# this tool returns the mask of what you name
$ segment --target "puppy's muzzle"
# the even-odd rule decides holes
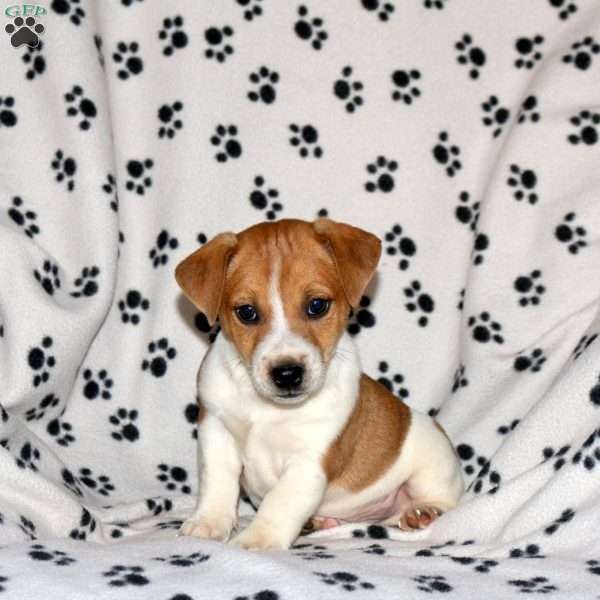
[[[285,397],[293,397],[299,395],[301,391],[301,387],[303,382],[305,370],[302,365],[295,363],[285,363],[272,368],[270,373],[272,381],[275,385],[282,393],[277,395]]]

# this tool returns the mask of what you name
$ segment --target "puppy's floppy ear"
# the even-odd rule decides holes
[[[221,302],[228,261],[237,244],[237,238],[234,233],[226,232],[218,235],[201,248],[179,263],[175,271],[175,278],[184,293],[206,317],[210,325],[213,325],[217,318]]]
[[[329,219],[318,219],[313,225],[315,231],[323,241],[327,249],[333,257],[346,296],[350,305],[354,307],[358,305],[364,290],[375,272],[381,253],[381,242],[376,236],[361,229],[342,223],[335,222]]]

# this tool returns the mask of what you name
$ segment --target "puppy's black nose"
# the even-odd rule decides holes
[[[304,369],[302,366],[295,364],[284,364],[272,369],[271,376],[276,386],[281,389],[291,389],[299,387],[301,384],[303,379]]]

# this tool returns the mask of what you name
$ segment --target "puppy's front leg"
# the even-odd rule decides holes
[[[184,535],[227,541],[237,520],[237,505],[240,489],[239,479],[242,466],[234,438],[218,418],[207,413],[198,427],[198,456],[200,476],[198,503],[193,515],[183,524],[180,531]]]
[[[248,549],[287,549],[297,537],[304,524],[314,513],[322,501],[327,485],[327,479],[319,462],[314,459],[299,459],[287,465],[277,484],[266,494],[252,523],[231,541],[233,545]]]

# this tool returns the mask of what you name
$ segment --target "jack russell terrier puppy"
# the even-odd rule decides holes
[[[232,539],[231,544],[248,549],[288,549],[306,525],[313,530],[351,521],[367,521],[398,525],[402,529],[422,528],[458,503],[464,489],[460,464],[448,437],[437,421],[406,406],[384,386],[362,373],[357,351],[346,329],[348,318],[374,273],[382,250],[378,237],[354,227],[323,218],[313,223],[288,219],[255,225],[239,233],[222,233],[177,265],[175,278],[185,294],[213,325],[218,317],[222,330],[201,363],[197,380],[200,403],[198,439],[199,443],[200,493],[195,513],[182,525],[181,534],[226,541],[236,525],[240,483],[259,510],[251,524]]]

